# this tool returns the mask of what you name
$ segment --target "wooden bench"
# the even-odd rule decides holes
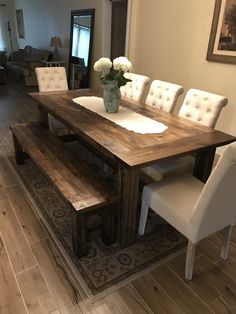
[[[102,179],[92,172],[90,168],[84,161],[75,159],[61,141],[52,134],[51,135],[46,127],[39,123],[32,123],[30,124],[15,124],[9,128],[12,130],[16,162],[19,165],[23,164],[27,154],[47,176],[67,204],[73,209],[72,222],[72,237],[74,253],[79,257],[84,256],[86,252],[87,231],[86,222],[87,216],[99,211],[102,217],[103,222],[102,237],[103,242],[107,245],[115,241],[115,214],[118,201],[118,193],[109,187]]]

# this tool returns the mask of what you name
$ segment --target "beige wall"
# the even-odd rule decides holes
[[[132,15],[130,29],[129,56],[133,63],[135,72],[141,73],[147,75],[152,79],[159,79],[168,81],[178,83],[184,86],[185,92],[192,87],[201,89],[225,95],[230,99],[228,105],[224,108],[216,127],[223,131],[236,135],[236,92],[235,83],[236,65],[217,63],[206,61],[206,56],[215,0],[149,0],[145,1],[141,0],[132,0]],[[185,93],[177,106],[179,107]]]

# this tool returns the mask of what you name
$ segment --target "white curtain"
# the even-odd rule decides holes
[[[78,50],[79,44],[78,46],[79,40],[79,26],[74,24],[73,31],[73,39],[72,44],[73,42],[72,51],[72,56],[77,57],[78,57]]]
[[[4,45],[3,41],[1,27],[0,30],[0,51],[3,51],[4,49]]]
[[[5,7],[0,6],[0,49],[2,51],[7,50],[9,54],[11,52],[10,47],[10,41],[8,29],[8,25],[7,22],[9,21],[7,17],[8,16],[8,12],[5,5]]]
[[[74,25],[73,34],[73,39],[72,54],[74,57],[78,57],[84,59],[85,66],[87,66],[88,62],[89,45],[90,39],[90,29],[86,27],[79,25]]]
[[[0,15],[0,51],[3,51],[4,50],[6,45],[4,44],[4,40],[3,33],[4,35],[3,28],[3,19]]]

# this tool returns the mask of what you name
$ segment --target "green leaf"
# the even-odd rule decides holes
[[[114,68],[111,68],[109,73],[108,73],[102,78],[101,79],[102,84],[107,85],[109,81],[113,81],[113,80],[117,81],[117,85],[120,89],[120,87],[126,85],[127,82],[129,82],[133,81],[124,77],[124,72],[119,70],[114,70]]]
[[[117,81],[119,82],[117,84],[118,86],[119,87],[126,85],[126,78],[124,76],[120,76]]]

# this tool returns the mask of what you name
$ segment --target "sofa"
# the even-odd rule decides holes
[[[46,50],[37,49],[27,45],[24,49],[20,49],[16,51],[12,52],[6,64],[7,74],[12,77],[13,77],[19,81],[24,83],[25,86],[37,86],[37,81],[35,71],[35,67],[45,66],[41,61],[48,61],[51,56],[51,52]]]
[[[7,59],[6,52],[4,51],[0,51],[0,66],[5,67],[6,65]]]

